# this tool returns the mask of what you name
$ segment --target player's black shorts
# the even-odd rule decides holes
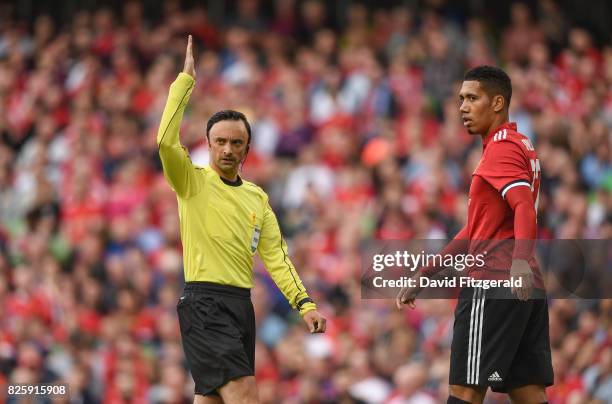
[[[255,319],[253,307],[250,298],[250,290],[236,287],[204,282],[188,282],[185,287],[185,291],[177,306],[183,349],[195,383],[195,394],[208,395],[218,395],[217,389],[235,378],[254,375],[255,341]]]
[[[549,386],[553,384],[553,375],[549,337],[548,304],[543,290],[534,290],[535,298],[527,301],[520,301],[510,293],[510,289],[501,289],[463,288],[460,293],[455,315],[450,367],[449,383],[453,385],[490,386],[493,391],[501,392],[527,385],[542,385]]]

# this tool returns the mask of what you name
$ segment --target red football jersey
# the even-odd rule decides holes
[[[499,127],[485,137],[483,144],[483,155],[472,177],[468,202],[468,230],[471,254],[485,254],[485,267],[470,267],[469,275],[478,279],[508,279],[514,248],[513,242],[502,242],[499,240],[514,240],[514,212],[505,199],[506,194],[512,187],[525,186],[530,188],[537,213],[537,209],[540,180],[540,164],[533,146],[527,137],[517,132],[516,123],[508,122]],[[534,255],[528,261],[535,275],[535,287],[543,287],[540,271]]]

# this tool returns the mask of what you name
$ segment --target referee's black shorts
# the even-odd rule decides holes
[[[255,341],[255,319],[253,307],[250,298],[250,290],[236,287],[206,282],[188,282],[177,306],[183,349],[195,383],[195,394],[208,395],[218,395],[217,389],[233,379],[254,375]]]
[[[503,392],[527,385],[540,385],[549,386],[553,384],[553,374],[549,336],[548,306],[544,290],[534,290],[534,298],[527,301],[520,301],[506,288],[485,289],[479,288],[462,288],[456,308],[452,343],[449,382],[453,385],[488,387],[497,392]]]

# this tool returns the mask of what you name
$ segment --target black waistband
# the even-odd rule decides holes
[[[185,292],[198,293],[210,293],[223,295],[227,295],[239,297],[250,298],[250,289],[244,288],[228,285],[219,284],[210,282],[200,281],[194,281],[190,282],[186,282],[184,290]]]

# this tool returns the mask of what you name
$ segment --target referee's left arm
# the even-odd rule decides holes
[[[288,255],[287,245],[282,237],[276,217],[269,204],[266,203],[258,248],[258,252],[266,268],[270,274],[273,280],[288,301],[292,308],[298,309],[302,316],[308,312],[317,309],[316,305],[309,296]]]

